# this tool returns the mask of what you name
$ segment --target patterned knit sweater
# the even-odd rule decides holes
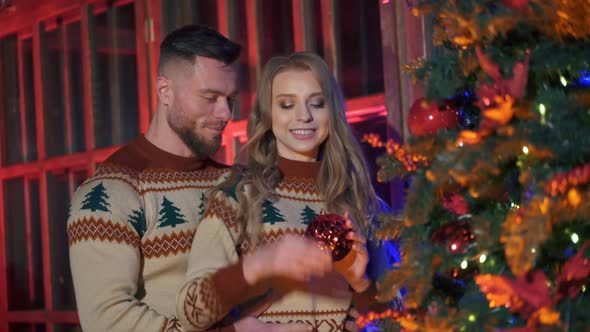
[[[183,331],[182,327],[175,317],[175,295],[185,276],[188,257],[197,224],[204,210],[206,193],[225,178],[228,168],[209,160],[205,161],[173,155],[157,148],[144,137],[140,136],[108,158],[93,175],[78,188],[72,198],[67,228],[70,250],[70,261],[80,321],[85,332],[98,331]]]
[[[189,261],[186,280],[177,297],[177,313],[184,326],[203,331],[225,316],[234,307],[271,288],[272,305],[258,318],[264,321],[274,323],[301,322],[312,325],[319,331],[341,331],[352,299],[352,291],[343,277],[334,272],[321,279],[314,279],[307,284],[283,279],[273,279],[255,287],[249,287],[244,279],[242,267],[242,257],[254,252],[253,242],[248,239],[241,240],[240,232],[236,222],[237,204],[235,192],[230,191],[226,192],[219,191],[213,195],[209,206],[196,232]],[[326,207],[316,187],[315,180],[319,171],[320,162],[299,162],[280,158],[278,166],[284,177],[275,190],[275,195],[263,203],[263,226],[260,245],[267,245],[277,241],[287,234],[303,235],[308,224]]]

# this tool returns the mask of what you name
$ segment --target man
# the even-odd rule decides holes
[[[237,74],[233,65],[240,53],[240,46],[227,39],[212,29],[200,26],[187,26],[170,33],[162,43],[156,86],[158,101],[157,110],[145,135],[141,135],[108,158],[91,178],[85,181],[76,191],[72,199],[67,229],[70,247],[70,260],[80,321],[84,331],[183,331],[182,327],[175,317],[175,294],[185,275],[187,261],[196,226],[204,209],[207,192],[224,178],[228,168],[208,159],[220,147],[222,131],[230,119],[232,103],[237,93]],[[267,325],[252,317],[247,317],[221,331],[304,331],[308,329],[297,324],[278,326]]]

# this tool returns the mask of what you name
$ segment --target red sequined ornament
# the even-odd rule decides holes
[[[430,134],[434,134],[441,129],[452,129],[459,126],[459,112],[447,101],[441,107],[436,100],[429,102],[422,98],[418,98],[412,105],[408,114],[408,128],[413,136],[422,136]]]
[[[340,261],[352,250],[353,241],[346,238],[346,234],[353,230],[347,228],[345,219],[339,215],[328,213],[322,213],[313,220],[308,226],[306,230],[306,236],[310,237],[317,241],[322,247],[330,250],[334,261]]]
[[[449,253],[465,253],[475,241],[475,237],[471,230],[471,227],[468,220],[469,218],[465,217],[456,221],[445,224],[431,234],[431,242],[434,244],[445,244]]]

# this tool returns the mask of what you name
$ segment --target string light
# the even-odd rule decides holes
[[[454,251],[458,250],[457,249],[457,244],[453,243],[451,246],[451,250]]]
[[[483,255],[480,255],[479,260],[480,263],[484,263],[486,261],[487,257],[485,254],[481,254]]]
[[[460,267],[462,268],[460,269],[466,269],[468,266],[468,262],[465,260],[464,259],[461,263]]]
[[[575,233],[574,232],[571,236],[571,240],[574,244],[578,243],[579,239],[579,236]]]
[[[527,146],[523,146],[522,150],[525,155],[528,155],[529,154],[529,150]]]
[[[565,87],[567,86],[567,82],[565,78],[566,77],[560,76],[560,80],[561,84]]]
[[[475,322],[476,320],[476,318],[474,314],[470,314],[468,318],[469,321],[471,322]]]
[[[546,113],[546,108],[544,104],[539,104],[539,111],[542,116],[544,116]]]
[[[534,253],[532,254],[536,253],[536,249],[534,248],[532,248],[531,251],[531,253]]]
[[[540,104],[539,107],[539,112],[541,116],[541,124],[545,125],[544,124],[546,123],[545,113],[546,115],[546,108],[544,104]]]

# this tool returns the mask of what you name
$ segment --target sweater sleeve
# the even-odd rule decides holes
[[[84,331],[182,331],[180,324],[174,317],[167,317],[157,312],[140,301],[133,295],[137,294],[141,268],[140,242],[145,223],[132,223],[133,217],[142,212],[139,196],[133,186],[120,180],[91,178],[77,189],[71,202],[67,229],[70,249],[70,262],[80,322]]]
[[[222,192],[217,192],[211,199],[209,206],[197,228],[193,241],[189,260],[186,278],[177,295],[177,314],[182,324],[190,330],[204,331],[220,321],[235,307],[248,299],[249,287],[244,278],[242,263],[236,250],[237,226],[237,203],[229,198]]]

